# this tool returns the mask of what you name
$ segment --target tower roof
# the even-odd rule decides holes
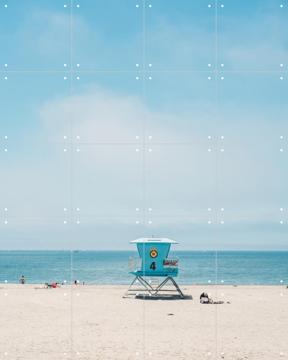
[[[135,244],[144,243],[159,243],[174,244],[178,244],[178,242],[174,240],[167,238],[156,238],[153,237],[149,238],[140,238],[130,241],[130,243],[137,243]]]

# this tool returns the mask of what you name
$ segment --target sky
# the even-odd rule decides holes
[[[70,1],[46,0],[8,0],[1,3],[0,18],[1,73],[0,92],[0,178],[0,249],[74,249],[119,250],[130,249],[129,241],[135,238],[152,235],[174,238],[180,242],[179,249],[234,249],[287,250],[288,208],[287,127],[288,53],[287,4],[271,0],[253,1],[233,0],[218,2],[201,0],[176,2],[164,0],[139,1],[133,0],[75,1],[71,10]]]

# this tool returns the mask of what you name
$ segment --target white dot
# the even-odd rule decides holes
[[[7,140],[8,138],[7,134],[6,136],[5,134],[4,139]]]
[[[136,67],[139,67],[139,65],[140,64],[136,63]]]
[[[209,219],[208,224],[211,224],[213,222],[210,220]]]
[[[8,280],[3,281],[6,283],[8,283]]]
[[[9,6],[6,4],[3,6],[6,8]]]
[[[64,134],[63,139],[67,139],[67,136],[65,135]]]
[[[8,149],[6,148],[5,147],[4,152],[8,152]]]
[[[148,66],[151,67],[152,67],[152,64],[150,62]]]
[[[224,151],[223,147],[222,149],[220,149],[221,152],[225,152]]]
[[[139,4],[136,4],[136,8],[139,8]]]
[[[136,208],[135,211],[137,211],[137,212],[141,210],[138,208]]]
[[[140,137],[138,135],[134,137],[137,139],[137,141]]]
[[[139,152],[140,151],[139,148],[136,148],[136,152]]]
[[[280,280],[280,283],[283,283],[283,280]]]
[[[65,148],[62,150],[65,152],[67,152],[67,149]]]
[[[76,65],[79,69],[80,65],[78,62]]]
[[[208,139],[210,140],[212,138],[209,134]]]
[[[212,151],[209,147],[208,150],[208,152],[211,152]]]
[[[283,67],[285,65],[282,63],[281,62],[280,67]]]
[[[152,224],[152,221],[150,220],[149,219],[148,224]]]
[[[9,78],[6,76],[3,78],[6,80]]]
[[[220,138],[223,140],[224,138],[223,134]]]
[[[280,210],[282,213],[284,209],[282,208],[280,208]]]
[[[67,208],[65,207],[64,206],[63,211],[67,211]]]
[[[150,152],[152,152],[152,149],[150,148],[147,150]]]
[[[75,78],[78,80],[81,78],[78,76]]]
[[[281,3],[280,8],[283,8],[283,4],[282,5]]]
[[[208,8],[211,8],[212,5],[210,4],[208,4]]]
[[[284,79],[283,76],[280,76],[280,80],[283,80]]]
[[[4,224],[7,225],[8,223],[7,219],[6,221],[5,219]]]
[[[209,212],[213,210],[209,207],[207,210],[208,210]]]
[[[67,77],[65,75],[63,79],[66,80],[67,80]]]
[[[67,221],[65,220],[62,222],[65,224],[67,224]]]
[[[81,6],[78,4],[75,6],[78,8]]]
[[[280,224],[283,224],[283,221],[281,219]]]
[[[221,4],[221,8],[224,8],[224,4]]]
[[[221,222],[220,220],[220,224],[224,224],[224,223],[223,219]]]
[[[137,219],[136,224],[139,224],[141,222],[138,220]]]
[[[208,280],[208,283],[211,283],[211,280]]]
[[[153,77],[149,76],[149,80],[152,80],[152,78]]]
[[[221,283],[224,283],[224,280],[221,280]],[[224,294],[223,293],[223,295],[224,295]]]
[[[224,80],[224,76],[221,76],[221,80]]]
[[[219,209],[223,212],[224,210],[224,208]]]
[[[152,6],[153,5],[149,4],[149,8],[152,8]]]
[[[137,75],[136,80],[139,80],[139,77]]]
[[[80,149],[78,148],[77,147],[76,152],[80,152]]]
[[[211,80],[212,79],[209,75],[208,78],[208,80]]]
[[[78,224],[80,224],[80,221],[78,220],[75,222]]]
[[[280,148],[280,152],[283,152],[284,151],[283,148]]]
[[[4,211],[7,212],[8,210],[7,206],[6,208],[5,206]]]
[[[67,4],[64,4],[64,8],[67,8]]]
[[[280,296],[283,296],[283,293],[280,293]]]
[[[152,210],[152,208],[148,208],[148,211],[151,212]]]
[[[8,67],[8,64],[6,63],[5,62],[4,67]]]
[[[152,136],[150,134],[148,137],[149,140],[152,140]]]
[[[224,67],[224,64],[223,63],[219,66]]]
[[[280,137],[280,139],[283,139],[284,138],[282,134]]]
[[[77,207],[76,210],[77,211],[79,212],[80,210],[81,209]]]

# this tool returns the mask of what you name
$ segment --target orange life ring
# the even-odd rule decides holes
[[[150,250],[150,257],[152,258],[156,258],[158,256],[158,252],[157,249],[154,248]]]

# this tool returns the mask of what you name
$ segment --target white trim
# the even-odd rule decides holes
[[[130,243],[161,243],[178,244],[178,242],[174,240],[167,238],[138,238],[138,239],[130,241]]]

